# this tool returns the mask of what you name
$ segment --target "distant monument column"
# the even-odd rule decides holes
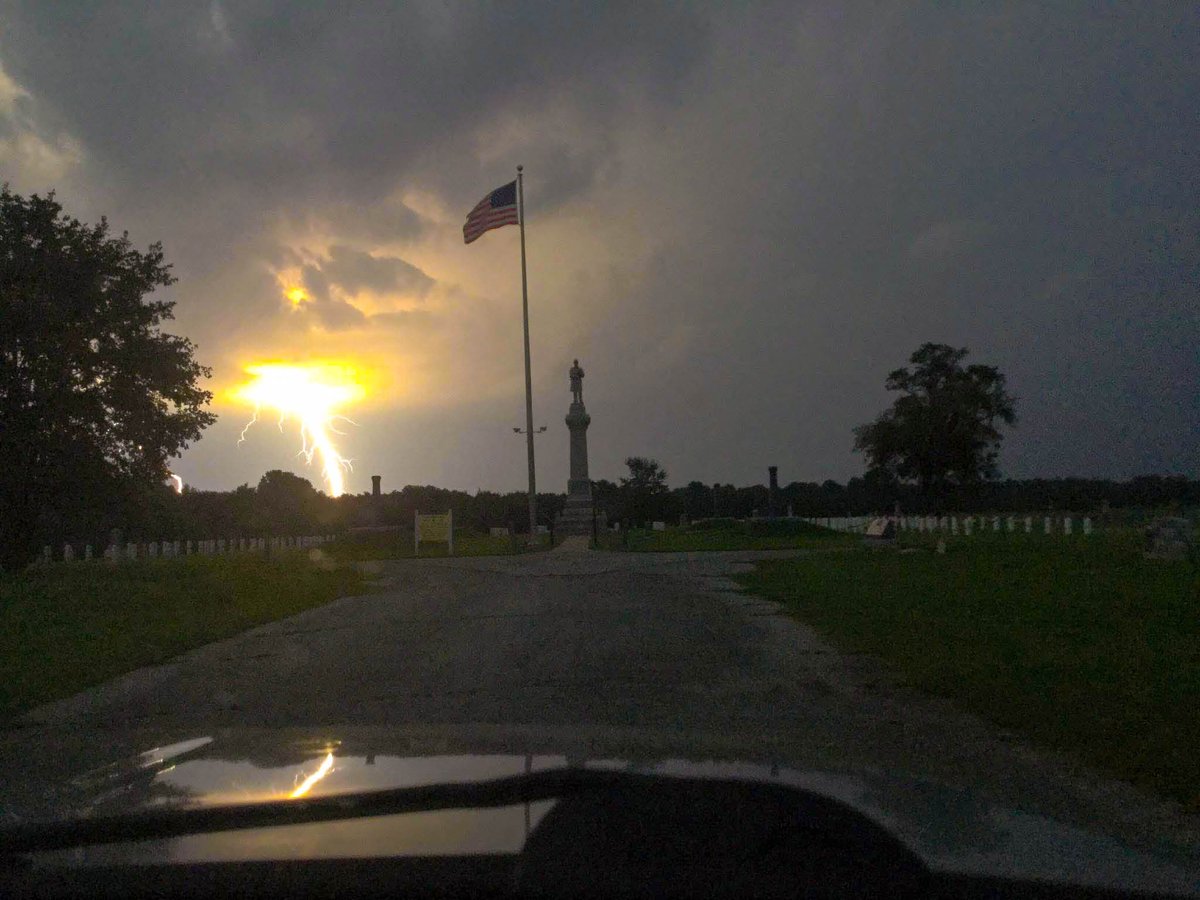
[[[778,517],[778,480],[777,476],[778,470],[778,466],[769,466],[768,511],[768,517],[773,518]]]
[[[569,373],[571,391],[573,398],[565,420],[570,432],[570,465],[566,504],[556,521],[556,533],[587,535],[592,534],[592,494],[588,468],[587,431],[591,420],[582,398],[582,383],[584,372],[576,359]]]

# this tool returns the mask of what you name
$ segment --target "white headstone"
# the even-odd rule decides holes
[[[42,558],[43,562],[48,563],[52,561],[53,557],[53,552],[51,546],[45,545],[43,548]]]
[[[1063,531],[1064,535],[1072,535],[1072,521],[1071,517],[1065,517],[1063,521]]]
[[[1092,522],[1089,516],[1083,519],[1083,535],[1090,535],[1092,532]]]
[[[1007,519],[1007,530],[1011,533],[1016,531],[1016,522],[1015,517],[1009,516]]]
[[[652,524],[652,531],[665,531],[666,526],[665,522],[659,521],[654,521]]]
[[[956,535],[958,534],[958,521],[957,517],[950,517],[950,528],[951,534]]]
[[[1044,519],[1044,533],[1048,535],[1051,533],[1052,527],[1052,522],[1051,517],[1047,516]]]
[[[1001,528],[1001,524],[1000,517],[994,515],[992,522],[992,528],[993,532],[999,532]]]
[[[132,560],[137,559],[138,555],[137,549],[137,545],[133,543],[128,543],[126,546],[125,558]]]
[[[72,561],[74,558],[74,552],[72,544],[64,544],[63,551],[63,561]]]
[[[1027,516],[1025,519],[1025,533],[1030,534],[1032,531],[1032,521],[1033,521],[1031,516]]]
[[[968,536],[972,534],[973,526],[973,517],[967,517],[964,521],[964,533]]]
[[[89,544],[85,545],[84,554],[84,559],[89,560],[93,559],[93,546]]]

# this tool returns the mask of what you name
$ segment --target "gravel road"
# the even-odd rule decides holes
[[[0,764],[39,766],[23,747],[54,742],[56,763],[93,764],[101,756],[227,729],[321,729],[331,734],[374,735],[397,752],[552,750],[583,758],[743,759],[806,768],[863,769],[910,775],[977,790],[989,798],[1121,837],[1138,846],[1199,848],[1197,817],[1031,747],[942,701],[905,690],[873,659],[836,653],[806,626],[783,614],[775,605],[738,592],[729,576],[758,560],[796,552],[672,554],[556,552],[528,556],[398,561],[374,566],[380,592],[342,600],[191,652],[166,665],[145,669],[36,711],[8,729],[0,743]]]

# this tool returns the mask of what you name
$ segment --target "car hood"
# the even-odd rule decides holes
[[[840,801],[883,827],[935,871],[1200,896],[1200,871],[1192,861],[1134,850],[1111,838],[1030,813],[994,805],[966,790],[874,772],[809,770],[754,762],[595,757],[539,747],[538,752],[463,752],[462,746],[424,747],[419,754],[400,753],[379,738],[347,739],[322,732],[277,734],[267,730],[195,735],[74,774],[41,772],[18,783],[11,779],[0,791],[0,816],[9,824],[135,813],[141,811],[257,803],[450,783],[464,784],[562,769],[605,769],[673,779],[752,782],[802,790]],[[384,828],[378,818],[201,834],[90,849],[75,861],[193,861],[415,855],[516,854],[555,800],[497,808],[448,809],[392,816]]]

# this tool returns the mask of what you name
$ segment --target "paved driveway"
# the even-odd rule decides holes
[[[557,552],[517,557],[400,561],[379,565],[380,593],[346,599],[192,652],[167,665],[146,669],[35,712],[5,736],[0,753],[8,772],[40,763],[27,754],[5,760],[30,738],[55,748],[55,757],[92,765],[101,756],[230,728],[315,728],[331,735],[386,735],[391,752],[555,751],[583,758],[740,758],[805,767],[876,769],[972,787],[1004,802],[1121,835],[1133,843],[1150,846],[1163,836],[1197,848],[1196,826],[1174,808],[1034,750],[948,705],[902,689],[871,659],[835,653],[809,630],[770,604],[737,592],[729,576],[759,558],[793,553],[618,554]]]

